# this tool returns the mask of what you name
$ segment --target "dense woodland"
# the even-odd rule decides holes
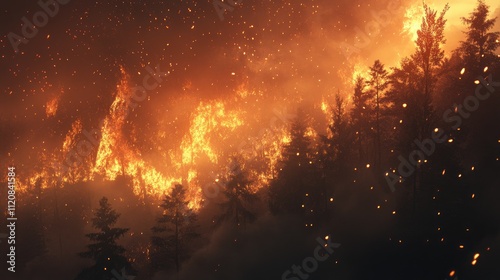
[[[413,55],[402,59],[398,67],[388,68],[379,60],[373,62],[366,77],[357,76],[349,102],[339,92],[331,106],[331,121],[326,134],[314,139],[308,137],[306,131],[316,107],[304,104],[297,109],[296,119],[289,125],[291,141],[285,148],[274,179],[255,194],[250,187],[252,180],[244,160],[235,154],[218,197],[206,199],[199,211],[190,210],[185,186],[177,185],[159,201],[152,197],[133,195],[131,178],[121,177],[115,181],[80,182],[43,188],[39,182],[29,186],[29,190],[18,198],[18,273],[32,279],[130,279],[127,275],[142,279],[279,279],[285,271],[312,253],[316,238],[328,236],[342,246],[308,279],[451,279],[450,270],[460,279],[498,279],[500,254],[499,183],[500,157],[500,59],[497,53],[500,33],[493,30],[495,19],[490,18],[488,7],[479,0],[477,8],[464,18],[464,36],[459,48],[449,54],[443,51],[447,7],[437,12],[424,5],[425,12]],[[476,252],[482,253],[476,265],[470,265]],[[232,268],[236,262],[247,264]]]

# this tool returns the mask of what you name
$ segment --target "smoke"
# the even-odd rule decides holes
[[[319,109],[321,102],[333,104],[333,95],[339,92],[348,98],[352,91],[352,76],[355,71],[363,71],[377,59],[392,67],[415,49],[410,35],[402,31],[406,8],[422,4],[416,0],[361,1],[341,0],[319,0],[304,2],[277,1],[267,2],[246,1],[220,21],[210,1],[158,1],[119,3],[110,2],[86,3],[72,0],[28,45],[21,45],[21,54],[14,54],[6,37],[9,32],[18,32],[21,17],[31,15],[38,6],[33,3],[25,9],[25,3],[3,3],[7,24],[0,27],[4,36],[2,41],[0,79],[3,89],[0,107],[0,155],[7,160],[1,164],[16,164],[23,185],[35,173],[47,168],[59,151],[74,122],[81,119],[83,129],[90,131],[109,115],[109,109],[116,97],[116,87],[123,78],[120,67],[130,76],[130,85],[142,85],[146,65],[159,65],[162,70],[172,72],[128,116],[119,134],[124,136],[116,146],[129,148],[148,166],[166,175],[178,169],[183,171],[182,177],[197,176],[198,181],[213,180],[208,174],[224,172],[225,156],[238,151],[244,140],[253,144],[268,141],[261,136],[271,134],[273,140],[279,139],[289,123],[283,121],[276,130],[272,126],[275,111],[284,108],[292,115],[300,105],[308,104],[315,109],[310,125],[320,134],[324,134],[327,115]],[[305,231],[301,222],[288,217],[263,216],[244,231],[235,231],[227,226],[217,229],[183,266],[179,276],[184,279],[225,279],[237,276],[241,279],[279,278],[284,271],[312,253],[316,238],[331,233],[336,242],[347,244],[367,240],[368,231],[376,239],[382,229],[389,230],[393,220],[369,215],[358,205],[370,205],[385,198],[380,195],[355,194],[352,190],[339,189],[336,200],[345,201],[336,209],[335,226],[311,232]],[[133,210],[137,198],[132,192],[120,193],[120,186],[109,189],[106,184],[92,183],[90,194],[85,198],[91,210],[102,195],[109,196],[124,218],[119,224],[133,228],[136,234],[148,232],[155,216],[142,216]],[[206,108],[218,108],[221,103],[223,107],[222,117],[199,116],[209,131],[202,140],[222,157],[214,164],[203,154],[193,167],[176,159],[189,147],[190,132],[201,130],[193,124],[196,112]],[[471,11],[476,4],[472,2],[451,4],[446,32],[448,53],[458,45],[464,28],[459,19]],[[50,256],[30,261],[26,269],[30,279],[44,279],[29,273],[57,268],[56,247],[52,239]],[[80,244],[67,250],[68,266],[61,269],[60,278],[66,280],[80,263],[73,257]],[[234,127],[221,125],[226,117],[236,113],[242,119]],[[47,106],[57,97],[59,103],[52,116],[47,116]],[[495,1],[489,0],[493,17],[500,16],[500,9]],[[432,2],[434,9],[443,9],[446,0]],[[172,272],[157,273],[156,279],[163,279]],[[355,273],[353,268],[338,275]],[[91,229],[72,234],[82,236]],[[157,186],[166,190],[171,186]],[[93,161],[93,155],[84,160]],[[498,205],[490,202],[491,209]],[[327,263],[333,265],[334,258]]]
[[[318,238],[323,239],[327,236],[331,242],[342,245],[334,251],[327,260],[318,263],[318,269],[311,273],[312,279],[329,279],[333,276],[337,279],[354,279],[359,273],[357,265],[371,262],[371,256],[376,255],[379,249],[380,244],[386,237],[388,232],[393,231],[396,219],[386,211],[392,211],[390,202],[386,204],[380,213],[374,213],[370,208],[375,207],[374,202],[383,200],[384,195],[377,192],[368,193],[344,189],[339,185],[335,195],[335,202],[331,214],[329,222],[323,226],[305,227],[303,218],[279,215],[274,217],[268,213],[261,216],[254,222],[236,229],[232,224],[224,224],[220,227],[215,229],[207,228],[203,230],[203,241],[195,245],[193,253],[189,259],[181,265],[181,269],[178,276],[174,269],[158,272],[153,279],[280,279],[285,271],[291,270],[293,265],[302,265],[303,260],[309,257],[313,257],[314,251],[318,244]],[[216,214],[214,210],[202,209],[199,216],[203,220]],[[351,267],[344,262],[341,269],[335,265],[339,261],[352,261]],[[256,207],[265,209],[265,202]]]
[[[261,279],[280,278],[282,273],[290,267],[294,261],[312,253],[314,248],[307,239],[316,240],[303,231],[303,227],[299,221],[289,217],[281,217],[263,216],[254,223],[247,226],[245,230],[241,229],[235,230],[232,226],[226,225],[213,232],[208,243],[199,250],[183,265],[179,275],[179,279]],[[160,273],[153,279],[160,279],[165,275]],[[169,279],[176,279],[175,273],[170,273]]]
[[[420,1],[402,1],[396,0],[363,2],[343,1],[333,3],[323,0],[305,3],[286,3],[280,0],[269,3],[246,2],[220,21],[211,3],[197,3],[188,0],[182,5],[160,1],[148,3],[148,8],[158,13],[157,18],[165,18],[159,13],[165,11],[177,15],[151,23],[149,17],[134,13],[142,4],[124,4],[117,10],[113,4],[101,3],[95,6],[72,2],[61,10],[55,21],[68,21],[66,25],[48,24],[32,42],[24,47],[25,55],[9,54],[8,43],[3,50],[6,54],[6,66],[1,79],[7,93],[1,105],[2,137],[1,153],[27,169],[32,169],[34,146],[38,154],[50,154],[59,147],[74,121],[80,119],[85,129],[90,130],[105,118],[114,99],[115,89],[120,80],[120,65],[131,76],[131,85],[142,84],[144,65],[157,64],[173,73],[130,114],[126,130],[145,137],[137,137],[135,144],[143,155],[159,154],[150,147],[157,145],[157,141],[148,141],[161,129],[173,134],[167,141],[169,149],[178,149],[180,140],[189,129],[190,113],[201,101],[232,100],[240,88],[262,94],[261,101],[247,107],[262,107],[259,114],[265,115],[283,103],[292,108],[305,100],[317,105],[324,101],[332,103],[334,94],[339,92],[345,96],[351,95],[353,71],[364,70],[377,58],[388,66],[395,66],[400,59],[414,51],[411,36],[402,32],[406,8],[421,5]],[[447,34],[449,51],[456,46],[463,27],[459,18],[473,9],[475,3],[453,3],[449,15]],[[74,51],[82,55],[55,64],[55,72],[46,69],[55,54],[69,58]],[[58,109],[53,117],[45,117],[46,105],[59,95]],[[23,15],[15,4],[8,4],[10,22],[17,22]],[[437,1],[431,5],[438,10],[444,6],[444,1]],[[70,36],[62,36],[66,27],[80,31],[73,31]],[[491,1],[493,15],[499,15],[497,4]],[[15,31],[14,26],[6,25],[4,34]],[[346,45],[353,46],[355,52],[346,51]],[[144,25],[154,31],[143,33]],[[106,24],[105,18],[109,18],[114,24]],[[38,63],[32,64],[32,57],[37,57]],[[21,75],[18,69],[30,69]],[[162,122],[170,125],[159,126]]]

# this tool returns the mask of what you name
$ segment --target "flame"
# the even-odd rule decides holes
[[[60,100],[59,96],[48,101],[45,106],[46,112],[47,117],[51,117],[55,116],[56,113],[58,108],[59,98]]]
[[[305,132],[305,136],[306,136],[312,139],[316,138],[318,135],[318,134],[315,130],[315,129],[311,127],[307,127],[306,131]]]
[[[218,155],[210,145],[210,140],[211,136],[216,130],[220,130],[222,128],[227,128],[228,132],[232,132],[236,128],[242,125],[242,122],[236,112],[229,112],[225,109],[225,105],[221,101],[210,104],[206,104],[200,103],[194,113],[189,131],[189,133],[184,138],[181,145],[182,155],[182,164],[192,164],[202,155],[206,155],[212,163],[218,163]]]
[[[130,91],[129,78],[125,71],[121,69],[123,78],[117,87],[115,99],[110,108],[109,114],[104,120],[101,134],[102,134],[93,171],[94,177],[99,174],[107,180],[115,180],[118,175],[127,175],[133,177],[134,190],[136,194],[143,192],[142,188],[146,185],[147,193],[151,195],[161,195],[167,192],[176,183],[184,183],[188,188],[188,194],[191,208],[198,208],[202,200],[201,189],[197,185],[198,173],[197,169],[203,160],[207,158],[210,163],[217,164],[222,155],[216,146],[217,145],[244,123],[236,110],[228,110],[223,101],[200,102],[191,114],[189,130],[182,138],[179,149],[181,153],[176,153],[171,149],[163,155],[163,161],[172,163],[165,171],[156,169],[153,164],[145,161],[137,150],[127,141],[122,133],[128,111],[133,110],[128,105],[127,99]],[[165,137],[169,132],[164,132],[158,136]]]
[[[146,186],[146,194],[159,196],[167,192],[174,184],[182,181],[181,176],[167,176],[158,170],[151,164],[144,161],[140,156],[140,152],[133,148],[131,144],[126,141],[122,132],[128,113],[131,109],[128,104],[128,99],[130,90],[129,81],[129,77],[122,67],[121,71],[123,78],[117,87],[117,91],[115,99],[110,108],[109,115],[105,118],[101,132],[102,134],[97,153],[95,164],[92,171],[94,177],[99,174],[107,180],[114,180],[120,175],[127,175],[132,177],[134,190],[137,195],[143,192],[142,186]],[[200,192],[194,192],[190,191],[190,207],[197,208],[200,203]],[[188,181],[197,175],[191,171],[188,177]]]
[[[362,77],[365,81],[369,79],[369,71],[367,67],[363,64],[361,63],[358,63],[354,64],[352,73],[351,82],[352,85],[355,85],[357,77]]]
[[[406,11],[404,16],[403,29],[401,33],[401,34],[405,34],[411,37],[412,41],[416,41],[418,37],[417,32],[421,27],[422,20],[423,14],[423,10],[421,4],[417,3],[409,7]]]
[[[131,177],[133,190],[136,195],[148,195],[159,198],[170,190],[173,185],[180,183],[187,187],[187,195],[190,202],[189,206],[194,209],[201,207],[203,196],[202,186],[207,183],[207,169],[216,174],[216,178],[221,178],[227,173],[228,161],[232,156],[237,155],[243,159],[252,183],[250,187],[254,192],[267,185],[277,175],[276,166],[282,158],[283,147],[291,141],[288,120],[290,116],[275,107],[272,116],[256,114],[273,99],[267,100],[262,92],[248,90],[244,84],[235,91],[234,98],[210,100],[203,100],[192,97],[188,97],[189,104],[183,104],[179,108],[190,108],[189,113],[181,116],[189,124],[185,132],[171,141],[165,141],[171,134],[171,127],[161,127],[152,142],[157,146],[159,152],[155,158],[144,157],[131,139],[124,134],[124,129],[128,122],[127,118],[132,109],[129,102],[131,90],[130,77],[124,69],[120,67],[121,77],[114,93],[114,99],[99,128],[101,136],[96,149],[91,155],[81,156],[79,160],[74,160],[80,144],[84,139],[83,133],[85,126],[80,118],[74,121],[57,152],[49,153],[51,160],[39,155],[47,162],[65,163],[69,161],[68,172],[63,171],[58,165],[44,164],[42,169],[33,169],[23,186],[33,186],[37,181],[42,180],[43,187],[53,186],[57,181],[70,183],[100,179],[115,181],[119,175]],[[47,115],[54,116],[60,98],[54,98],[46,104]],[[317,136],[317,132],[311,126],[307,133],[312,137]],[[167,123],[180,132],[174,120]],[[186,86],[184,90],[188,91],[190,87]]]
[[[327,103],[323,97],[323,99],[321,105],[321,110],[322,110],[324,114],[328,114],[329,112],[328,104]]]
[[[71,130],[66,134],[62,149],[63,153],[66,154],[75,146],[76,142],[76,137],[81,133],[82,129],[82,124],[79,118],[75,122],[73,122]]]
[[[269,184],[276,174],[276,167],[280,161],[283,157],[282,153],[283,147],[291,142],[291,136],[288,130],[283,129],[275,132],[274,131],[275,135],[267,138],[269,139],[264,139],[265,143],[264,150],[264,169],[259,172],[256,172],[256,180],[252,188],[256,191],[264,186]]]
[[[104,121],[101,133],[101,140],[99,145],[93,172],[105,175],[105,178],[109,180],[114,180],[121,172],[124,173],[125,167],[125,159],[130,160],[130,152],[127,147],[120,145],[122,137],[121,133],[125,120],[128,108],[127,103],[127,97],[129,88],[128,81],[128,76],[122,67],[121,72],[123,77],[120,83],[117,87],[117,93],[115,99],[110,108],[109,114]]]

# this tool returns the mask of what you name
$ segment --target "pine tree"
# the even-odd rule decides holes
[[[496,18],[488,19],[489,11],[489,7],[485,4],[483,0],[479,0],[477,6],[473,12],[469,14],[469,17],[462,17],[462,22],[467,25],[467,31],[464,32],[466,36],[466,40],[461,42],[459,50],[464,59],[467,71],[476,73],[484,68],[484,64],[497,58],[495,51],[499,46],[498,40],[500,36],[500,32],[491,32],[490,30],[495,26]]]
[[[383,173],[381,172],[382,156],[382,143],[381,136],[382,132],[381,117],[381,106],[384,106],[385,100],[383,96],[389,85],[388,78],[388,73],[385,69],[383,64],[377,59],[370,68],[370,77],[367,83],[370,87],[372,92],[375,99],[375,144],[375,171],[377,172],[377,176]]]
[[[328,127],[330,137],[323,136],[323,142],[326,152],[326,168],[329,169],[335,168],[338,173],[342,173],[343,168],[347,167],[347,163],[350,159],[350,153],[352,141],[351,140],[349,128],[349,120],[346,111],[346,104],[339,92],[335,96],[335,104],[333,108],[332,122]]]
[[[227,181],[222,192],[226,200],[220,204],[223,211],[223,213],[219,218],[220,221],[226,220],[234,222],[236,226],[245,225],[247,222],[255,219],[255,215],[248,209],[250,204],[257,201],[257,197],[250,189],[250,181],[247,174],[243,169],[243,163],[236,158],[233,158]]]
[[[355,82],[353,97],[353,108],[351,109],[350,116],[352,124],[355,129],[355,139],[358,155],[358,164],[360,164],[366,160],[366,150],[364,141],[370,133],[370,126],[372,111],[369,105],[371,101],[371,97],[369,93],[366,89],[366,82],[361,76],[357,76]]]
[[[312,153],[310,147],[311,143],[310,139],[306,136],[306,127],[304,121],[305,117],[303,113],[299,112],[298,116],[292,124],[291,131],[291,142],[283,148],[283,158],[280,162],[280,168],[277,178],[272,181],[269,188],[269,205],[271,212],[276,214],[281,213],[293,213],[295,214],[304,213],[306,196],[308,197],[312,179]]]
[[[432,104],[432,96],[433,88],[436,82],[437,70],[440,66],[444,57],[444,51],[441,46],[446,42],[444,35],[444,30],[446,22],[444,17],[449,8],[447,4],[438,16],[436,11],[431,9],[427,4],[424,4],[424,15],[420,29],[417,32],[416,51],[412,56],[412,58],[422,74],[421,89],[421,93],[419,94],[417,107],[422,109],[417,117],[419,122],[418,127],[418,138],[421,139],[430,135],[431,123],[433,111]]]
[[[170,194],[166,195],[161,206],[163,213],[157,220],[158,225],[152,228],[153,233],[155,234],[152,238],[152,245],[151,260],[153,268],[158,269],[167,268],[170,262],[174,263],[176,271],[179,273],[181,261],[188,256],[188,243],[197,236],[195,222],[196,224],[197,217],[193,210],[188,207],[189,202],[186,196],[186,190],[181,184],[175,185]]]
[[[412,113],[415,113],[412,117],[415,121],[413,124],[416,131],[416,138],[420,141],[430,137],[433,129],[434,115],[434,109],[432,103],[432,97],[438,77],[437,72],[440,68],[444,58],[444,51],[441,46],[446,42],[444,35],[444,30],[446,22],[444,17],[449,8],[449,4],[445,6],[439,15],[426,4],[424,4],[424,15],[420,29],[416,32],[418,36],[415,42],[417,46],[415,52],[411,57],[418,70],[421,75],[418,84],[417,93],[414,99],[415,103],[408,105],[413,107]],[[418,163],[412,176],[413,194],[413,212],[416,213],[417,193],[419,188],[425,178],[424,173],[424,169]],[[410,148],[415,151],[419,148],[415,145]]]
[[[349,121],[349,116],[346,111],[346,102],[339,92],[335,96],[335,102],[331,109],[332,111],[331,122],[328,126],[327,135],[321,135],[321,145],[317,156],[313,160],[314,164],[311,168],[313,178],[309,190],[308,203],[307,204],[309,212],[308,214],[315,223],[328,220],[330,199],[333,195],[335,188],[350,180],[350,171],[352,167],[353,138],[351,125]]]
[[[388,101],[388,108],[387,113],[392,119],[394,126],[399,126],[399,133],[394,137],[400,140],[396,142],[396,149],[403,153],[409,153],[411,148],[411,143],[417,136],[417,122],[416,117],[420,109],[418,106],[418,97],[421,90],[421,86],[420,82],[422,78],[422,74],[415,61],[410,58],[404,58],[401,62],[400,68],[394,68],[390,76],[390,81],[391,87],[386,96]]]
[[[92,243],[87,246],[88,250],[79,254],[82,257],[92,259],[95,263],[93,267],[83,270],[77,278],[78,279],[106,280],[114,278],[117,272],[120,276],[120,272],[124,269],[130,273],[134,273],[127,258],[122,255],[126,252],[125,248],[117,244],[117,240],[123,236],[130,229],[122,228],[112,227],[117,221],[120,216],[112,207],[105,196],[99,202],[100,207],[96,210],[95,215],[92,219],[93,227],[100,232],[86,234]]]
[[[489,7],[482,1],[478,1],[477,6],[467,18],[462,18],[463,23],[467,25],[466,40],[461,42],[458,52],[463,60],[464,71],[460,74],[461,79],[459,84],[462,95],[457,104],[461,104],[472,96],[482,95],[479,106],[479,110],[473,112],[463,109],[466,113],[460,124],[460,130],[452,131],[456,144],[463,148],[462,154],[465,161],[479,162],[485,160],[481,156],[497,149],[498,132],[500,128],[500,123],[494,122],[484,126],[490,120],[500,118],[499,108],[500,98],[494,91],[498,91],[496,84],[498,69],[500,69],[500,57],[495,53],[499,46],[500,32],[491,30],[495,27],[496,18],[489,18]],[[476,81],[481,81],[478,85]],[[483,163],[487,165],[492,163]],[[489,84],[488,88],[485,84]]]

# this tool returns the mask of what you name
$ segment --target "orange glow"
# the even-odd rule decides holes
[[[236,112],[228,112],[223,103],[219,101],[212,104],[205,104],[201,103],[196,109],[190,125],[189,134],[185,135],[181,144],[182,156],[182,164],[193,164],[201,155],[205,155],[214,163],[218,163],[218,155],[210,145],[209,139],[211,134],[218,128],[226,128],[229,133],[243,124]]]
[[[56,113],[58,108],[59,98],[60,97],[55,97],[47,102],[45,106],[46,112],[47,117],[51,117],[55,116]]]
[[[328,105],[324,99],[323,100],[321,104],[321,110],[324,112],[322,113],[328,114]]]
[[[67,166],[67,172],[56,166],[33,171],[23,184],[19,184],[19,191],[25,190],[29,186],[33,186],[40,181],[43,188],[56,184],[56,179],[69,183],[92,180],[99,177],[112,182],[120,175],[129,176],[132,180],[134,193],[151,195],[158,198],[168,191],[175,183],[183,183],[187,188],[187,193],[191,208],[198,209],[203,201],[202,184],[207,183],[200,180],[201,170],[208,164],[217,169],[223,174],[227,171],[227,159],[236,154],[240,154],[245,162],[259,161],[259,168],[248,169],[252,184],[250,188],[255,192],[270,182],[277,175],[276,166],[282,157],[282,148],[291,141],[288,126],[281,115],[272,116],[261,124],[249,106],[259,107],[262,94],[248,91],[242,85],[236,92],[237,98],[233,99],[205,101],[197,101],[190,112],[188,128],[181,137],[176,147],[163,145],[161,140],[169,138],[169,131],[159,131],[157,141],[161,155],[157,162],[147,161],[133,143],[134,139],[129,139],[123,132],[130,113],[134,110],[130,105],[128,100],[131,89],[129,74],[121,67],[122,78],[117,85],[114,95],[114,99],[100,127],[101,136],[94,155],[82,156],[78,162],[73,158],[82,140],[81,136],[84,129],[89,130],[79,118],[74,121],[65,136],[58,153],[52,154],[52,158],[48,159],[42,154],[43,161],[66,164],[66,159],[71,158],[72,166]],[[244,134],[239,132],[246,131],[251,124],[244,121],[251,119],[264,128],[255,139],[245,138]],[[57,111],[58,97],[46,103],[46,113],[52,117]],[[315,137],[317,133],[312,127],[307,130],[309,136]],[[246,143],[249,145],[233,145]],[[246,107],[239,107],[244,103]]]
[[[407,8],[407,9],[405,13],[404,18],[402,34],[405,34],[411,37],[412,41],[414,41],[418,38],[417,31],[420,30],[423,14],[422,6],[420,2],[419,2]]]
[[[67,134],[64,141],[63,145],[62,150],[64,154],[68,153],[70,149],[74,147],[76,143],[76,137],[82,130],[82,124],[81,122],[78,118],[72,125],[71,129]]]
[[[122,67],[121,71],[122,77],[116,89],[115,98],[101,127],[101,136],[94,162],[90,163],[90,180],[99,177],[112,181],[121,175],[130,176],[133,181],[134,192],[138,194],[143,193],[145,188],[147,194],[158,197],[164,194],[176,183],[183,183],[187,188],[187,193],[191,208],[198,209],[203,199],[202,182],[199,177],[199,170],[208,164],[224,174],[228,158],[235,154],[240,154],[245,162],[253,162],[257,156],[261,167],[253,169],[249,172],[252,183],[251,189],[255,191],[268,184],[276,173],[275,167],[281,158],[283,146],[291,141],[287,125],[273,121],[268,126],[264,123],[264,133],[259,132],[257,144],[240,136],[238,132],[246,129],[247,124],[244,120],[254,116],[251,111],[246,111],[239,108],[239,103],[248,104],[250,99],[258,100],[259,94],[240,88],[237,93],[237,100],[223,100],[201,101],[196,102],[189,115],[189,125],[187,130],[179,140],[177,147],[167,146],[161,143],[163,139],[168,139],[169,135],[168,131],[159,131],[158,136],[158,150],[162,151],[158,166],[169,163],[165,168],[159,169],[155,164],[144,159],[139,151],[123,134],[123,128],[127,123],[127,117],[134,109],[129,107],[127,99],[131,88],[128,75]],[[62,149],[65,154],[75,146],[75,138],[82,130],[82,125],[80,121],[76,121],[67,136]],[[317,134],[313,128],[308,128],[307,134],[314,138]],[[249,145],[229,146],[225,144],[235,142]],[[251,105],[258,106],[257,102]]]
[[[129,144],[124,138],[122,131],[122,127],[126,122],[126,118],[129,112],[133,109],[128,107],[127,100],[130,89],[128,80],[129,78],[122,67],[122,79],[120,83],[117,87],[116,97],[109,110],[109,115],[105,118],[101,132],[102,134],[96,157],[95,164],[92,171],[94,176],[98,174],[102,176],[107,180],[114,180],[120,175],[127,175],[133,177],[133,182],[134,192],[138,195],[141,191],[141,185],[145,185],[147,189],[146,192],[150,195],[154,195],[159,196],[166,192],[173,185],[182,181],[182,177],[178,174],[170,176],[166,176],[149,163],[145,162],[140,156],[140,153]],[[187,192],[190,196],[190,207],[197,208],[201,200],[199,191],[191,190]],[[192,179],[197,175],[193,171],[189,171],[187,180]]]
[[[353,66],[353,70],[351,80],[351,84],[354,85],[358,76],[364,79],[365,81],[369,79],[369,74],[368,67],[366,67],[362,64],[360,63],[358,63]]]

